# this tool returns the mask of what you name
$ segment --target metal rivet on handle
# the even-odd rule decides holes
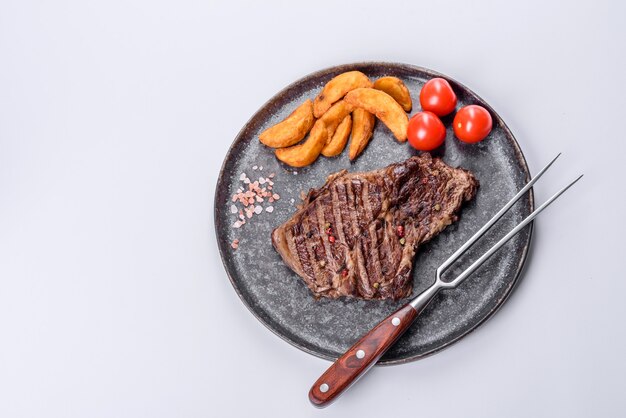
[[[356,352],[356,356],[359,360],[360,359],[364,358],[365,354],[365,351],[361,349]]]
[[[329,388],[328,384],[324,383],[320,385],[319,389],[322,393],[326,393],[329,389]]]
[[[392,322],[393,327],[394,326],[398,326],[399,325],[401,321],[398,317],[394,317],[391,322]]]

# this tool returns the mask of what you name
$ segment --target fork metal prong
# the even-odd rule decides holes
[[[556,193],[528,216],[480,257],[458,276],[452,281],[443,283],[445,288],[450,288],[455,287],[470,275],[492,255],[534,219],[538,215],[566,191],[583,177],[581,174],[580,176]]]
[[[441,280],[441,274],[463,254],[471,246],[491,228],[511,207],[515,202],[521,198],[552,165],[559,157],[562,154],[560,153],[552,160],[533,178],[503,207],[484,225],[467,241],[436,269],[436,276],[437,280]]]

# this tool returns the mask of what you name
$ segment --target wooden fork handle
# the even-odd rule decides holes
[[[323,407],[329,404],[342,393],[371,367],[375,364],[378,360],[410,326],[419,313],[408,303],[382,321],[363,337],[329,367],[315,383],[309,391],[309,399],[316,407]]]

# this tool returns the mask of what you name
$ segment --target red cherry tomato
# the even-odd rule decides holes
[[[457,103],[457,97],[447,80],[440,78],[433,78],[426,83],[420,92],[420,103],[423,110],[431,112],[438,116],[444,116],[449,114],[454,111]]]
[[[475,143],[484,139],[490,132],[492,128],[492,120],[491,116],[487,110],[481,106],[475,105],[469,105],[460,109],[455,116],[453,123],[453,130],[458,139],[467,143]]]
[[[445,139],[446,134],[446,130],[440,119],[433,113],[427,111],[419,112],[410,118],[407,133],[409,143],[416,149],[422,151],[430,151],[435,149],[442,145]]]

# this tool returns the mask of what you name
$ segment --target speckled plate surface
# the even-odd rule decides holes
[[[282,339],[307,352],[326,359],[336,359],[362,335],[407,301],[315,300],[301,279],[283,263],[271,244],[270,232],[294,213],[302,192],[322,185],[328,175],[345,168],[351,171],[369,171],[407,158],[417,153],[406,143],[398,143],[382,123],[377,121],[372,141],[356,162],[350,163],[346,150],[338,157],[330,159],[321,157],[311,166],[300,169],[289,168],[276,159],[272,150],[259,143],[257,134],[285,117],[306,98],[314,98],[326,82],[341,72],[358,69],[373,79],[390,75],[400,77],[410,90],[414,104],[412,114],[420,110],[419,91],[428,79],[439,76],[450,82],[459,99],[457,109],[466,104],[479,104],[490,110],[495,126],[486,141],[473,145],[463,144],[453,137],[450,116],[443,119],[448,130],[445,145],[435,153],[451,166],[470,169],[482,184],[474,201],[465,206],[458,221],[422,247],[415,259],[413,296],[433,283],[436,268],[513,196],[530,177],[524,157],[512,134],[494,110],[469,89],[450,78],[429,70],[411,65],[373,62],[344,65],[323,70],[300,79],[275,95],[253,116],[236,137],[225,159],[217,184],[215,202],[215,228],[223,263],[234,287],[243,302],[260,321]],[[417,320],[410,330],[388,351],[378,364],[394,364],[422,358],[443,349],[474,330],[497,311],[511,293],[519,278],[530,245],[532,230],[530,226],[519,234],[461,285],[457,289],[442,291]],[[231,213],[231,197],[243,184],[239,179],[243,172],[252,180],[275,173],[273,191],[281,196],[275,203],[264,202],[262,213],[251,218],[240,228],[232,228],[238,215]],[[531,193],[520,200],[484,238],[443,277],[451,278],[533,210],[533,198]],[[239,239],[239,248],[235,250],[230,246],[234,239]],[[272,214],[264,209],[272,205]]]

